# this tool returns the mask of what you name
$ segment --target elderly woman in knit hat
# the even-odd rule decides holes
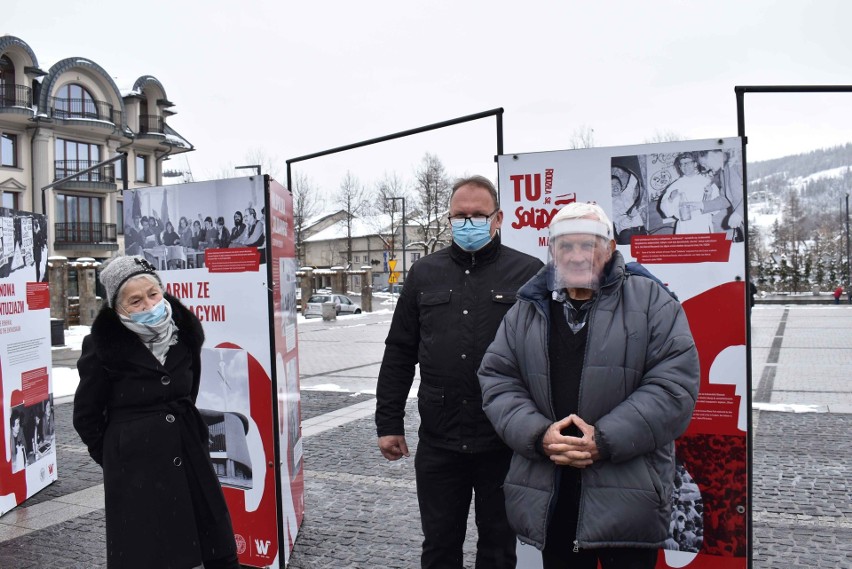
[[[141,257],[121,256],[108,263],[99,277],[106,290],[107,302],[92,325],[91,334],[85,338],[77,365],[81,381],[75,393],[73,423],[93,459],[103,468],[106,515],[107,565],[110,569],[193,568],[197,567],[239,569],[235,539],[223,493],[210,461],[208,449],[209,431],[195,404],[200,378],[200,354],[204,336],[199,320],[174,297],[164,292],[162,282],[151,264]]]

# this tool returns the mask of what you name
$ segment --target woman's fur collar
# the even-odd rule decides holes
[[[97,353],[101,358],[114,360],[126,357],[126,352],[144,347],[136,334],[124,326],[115,310],[104,304],[94,322],[91,329],[91,335],[95,341]],[[204,334],[200,321],[175,297],[165,292],[164,296],[171,305],[173,318],[178,328],[181,339],[200,349],[204,341]]]

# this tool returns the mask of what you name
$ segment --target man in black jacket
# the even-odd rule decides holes
[[[463,546],[471,497],[475,493],[476,521],[479,535],[476,569],[514,568],[516,539],[506,519],[502,486],[512,453],[501,441],[484,414],[476,371],[504,316],[515,301],[516,291],[543,266],[540,260],[502,245],[498,231],[503,218],[493,184],[485,177],[475,176],[455,182],[450,201],[449,217],[453,233],[453,244],[418,261],[410,270],[393,317],[378,381],[376,419],[379,449],[389,461],[409,456],[404,430],[405,401],[413,382],[416,363],[420,365],[419,412],[421,420],[415,466],[417,489],[424,538],[421,564],[423,568],[463,568]]]

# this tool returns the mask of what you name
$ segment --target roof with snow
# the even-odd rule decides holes
[[[391,221],[390,216],[385,214],[380,214],[375,216],[355,217],[352,219],[351,230],[351,237],[356,238],[389,233],[389,229]],[[347,223],[343,220],[332,225],[305,239],[305,242],[314,242],[343,239],[347,238]]]

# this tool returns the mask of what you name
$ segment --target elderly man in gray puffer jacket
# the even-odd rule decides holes
[[[682,307],[661,284],[645,276],[629,272],[612,238],[613,225],[599,205],[572,203],[560,210],[550,223],[550,262],[518,292],[518,301],[505,317],[479,368],[484,410],[500,437],[515,451],[504,487],[509,521],[521,540],[542,550],[544,569],[596,567],[599,560],[603,569],[654,568],[659,549],[667,539],[675,465],[673,441],[687,429],[699,390],[698,354]]]

